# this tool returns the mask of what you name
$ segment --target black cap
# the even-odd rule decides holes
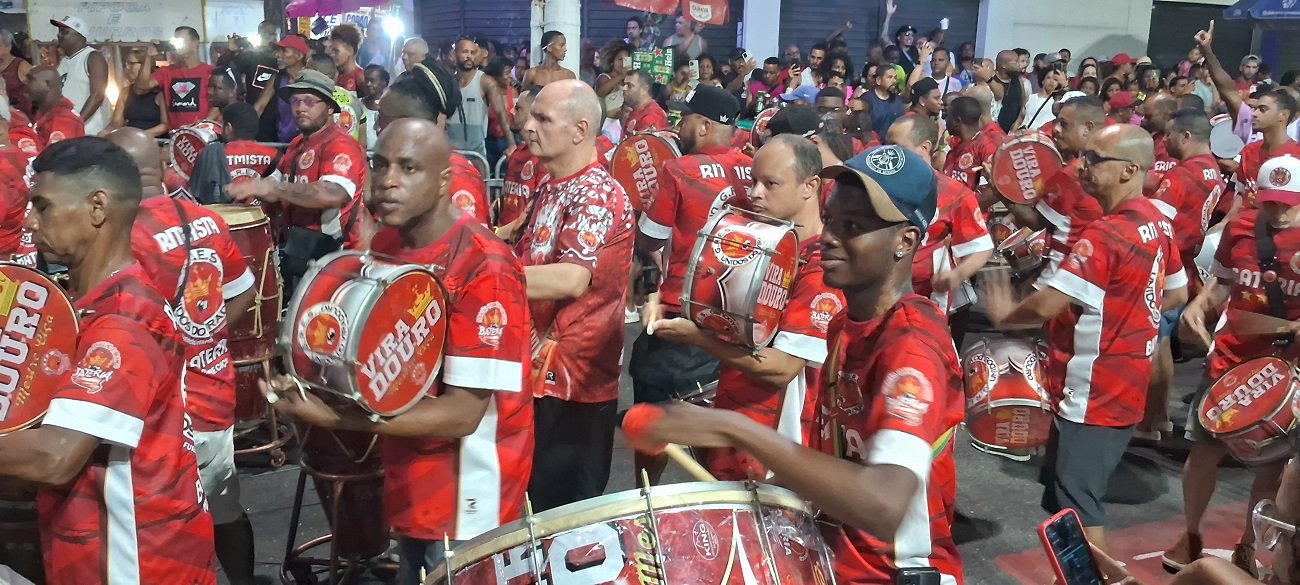
[[[911,93],[914,102],[919,96],[923,96],[932,91],[939,89],[939,85],[932,77],[926,76],[912,85],[911,88]]]
[[[681,112],[683,116],[690,114],[696,114],[718,123],[731,125],[735,123],[740,109],[740,104],[735,96],[721,87],[715,86],[698,86],[689,93],[684,101],[671,101],[667,103],[668,108]]]
[[[821,118],[816,109],[811,106],[803,104],[791,104],[777,112],[770,120],[766,126],[771,136],[786,134],[792,134],[811,138],[821,124]]]
[[[729,54],[729,60],[736,60],[741,59],[744,55],[746,51],[742,48],[737,47],[731,50]]]
[[[917,29],[910,25],[904,25],[899,27],[896,31],[895,35],[896,37],[910,31],[911,32],[916,33]]]

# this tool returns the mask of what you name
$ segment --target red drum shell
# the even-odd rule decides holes
[[[1220,440],[1235,458],[1249,465],[1269,463],[1282,460],[1291,455],[1293,450],[1289,435],[1295,430],[1297,418],[1292,406],[1300,380],[1300,371],[1291,363],[1278,357],[1266,357],[1245,362],[1230,370],[1208,388],[1197,409],[1199,421],[1208,434]]]
[[[1044,263],[1050,236],[1047,229],[1032,232],[1027,228],[1023,228],[998,245],[997,249],[999,254],[1006,260],[1013,273],[1017,275],[1023,275],[1039,268]]]
[[[615,149],[608,168],[616,182],[623,186],[636,211],[643,211],[651,205],[659,189],[659,176],[666,162],[682,156],[673,135],[666,133],[649,132],[635,134],[625,138]]]
[[[60,286],[43,273],[32,268],[10,263],[0,263],[0,336],[8,349],[0,353],[0,435],[24,429],[36,424],[45,413],[55,392],[73,369],[79,331],[78,318],[72,302]],[[96,382],[95,372],[85,372],[84,376],[88,383]],[[82,368],[73,372],[72,382],[83,378]]]
[[[995,189],[1005,198],[1015,203],[1029,204],[1035,201],[1043,190],[1045,183],[1062,170],[1064,163],[1051,138],[1045,134],[1031,130],[1025,130],[1011,134],[1005,139],[994,154],[991,173]]]
[[[1047,442],[1053,418],[1050,394],[1047,389],[1047,347],[1041,342],[1015,338],[983,339],[965,352],[962,361],[966,394],[966,429],[974,441],[996,451],[1026,452]]]
[[[172,133],[168,150],[171,160],[172,166],[181,177],[188,180],[192,173],[198,157],[207,145],[217,141],[221,134],[221,127],[211,120],[203,120],[192,125],[183,127]]]
[[[750,135],[750,144],[755,148],[761,147],[771,136],[771,132],[768,128],[769,123],[779,110],[776,108],[769,108],[760,112],[756,115]]]
[[[277,252],[269,219],[260,207],[229,204],[207,206],[219,214],[228,225],[231,236],[242,255],[255,280],[254,288],[255,302],[244,317],[229,327],[230,354],[235,366],[268,360],[275,356],[276,340],[279,333],[283,286],[278,269]]]

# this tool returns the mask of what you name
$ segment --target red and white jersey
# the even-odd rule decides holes
[[[282,179],[281,173],[274,165],[279,153],[277,148],[252,141],[241,140],[229,142],[225,144],[226,165],[231,177],[232,183],[244,182],[262,177],[278,180]]]
[[[1153,165],[1149,172],[1155,174],[1157,177],[1162,176],[1179,165],[1180,161],[1176,158],[1169,155],[1167,145],[1167,136],[1163,134],[1153,134],[1154,160]]]
[[[22,241],[25,231],[24,227],[29,201],[29,192],[25,177],[27,165],[27,155],[15,147],[11,146],[0,150],[0,260],[7,261],[23,256]]]
[[[962,183],[936,171],[937,191],[937,206],[935,215],[915,255],[912,270],[912,285],[915,293],[931,298],[943,311],[948,312],[966,305],[973,301],[968,295],[954,294],[959,291],[938,292],[933,290],[931,282],[935,274],[955,269],[958,260],[976,253],[993,250],[994,246],[984,217],[975,194]]]
[[[42,150],[49,145],[66,139],[80,137],[85,135],[84,121],[77,114],[72,103],[65,97],[56,102],[49,110],[37,113],[34,119],[34,129],[39,141],[39,146]]]
[[[65,356],[61,367],[70,373],[54,396],[42,425],[66,428],[95,437],[103,443],[69,485],[41,490],[37,500],[47,582],[63,584],[89,583],[215,585],[213,525],[207,510],[179,379],[182,368],[182,341],[164,309],[164,301],[139,264],[120,270],[82,296],[75,306],[83,315],[75,356]]]
[[[451,164],[452,174],[449,188],[452,194],[452,203],[463,212],[485,227],[489,225],[490,221],[489,215],[490,209],[487,198],[486,185],[478,168],[463,155],[453,152],[451,156]]]
[[[961,369],[945,316],[931,300],[910,293],[877,319],[866,322],[851,321],[845,311],[832,320],[829,327],[829,353],[818,413],[819,433],[813,446],[825,453],[865,465],[896,465],[911,471],[918,480],[918,488],[896,532],[892,546],[859,529],[826,518],[821,525],[822,533],[835,556],[836,582],[841,583],[884,585],[894,583],[896,566],[932,566],[940,571],[943,585],[963,583],[961,559],[951,533],[955,510],[956,480],[952,433],[964,417],[964,393]]]
[[[15,147],[25,153],[29,164],[40,152],[43,146],[38,135],[32,125],[30,118],[23,112],[12,107],[10,111],[11,116],[8,135],[10,145]],[[28,177],[29,182],[32,177]]]
[[[1246,210],[1239,215],[1225,228],[1213,262],[1212,274],[1218,278],[1221,285],[1229,288],[1228,309],[1219,320],[1206,364],[1205,378],[1217,379],[1234,367],[1252,359],[1273,355],[1276,350],[1272,335],[1244,335],[1235,331],[1233,325],[1233,314],[1240,312],[1271,315],[1256,244],[1256,226],[1258,210]],[[1285,319],[1292,320],[1300,319],[1300,229],[1290,228],[1274,232],[1277,264],[1277,281],[1284,295]],[[1295,358],[1300,347],[1293,344],[1282,357]]]
[[[1165,174],[1153,198],[1157,207],[1172,223],[1176,245],[1183,259],[1195,258],[1200,249],[1212,215],[1225,188],[1225,183],[1215,158],[1210,153],[1188,158]],[[1189,271],[1195,272],[1194,262],[1187,262]]]
[[[499,213],[497,220],[497,225],[506,225],[525,215],[534,199],[540,179],[544,172],[538,159],[525,147],[521,146],[511,153],[507,160]]]
[[[1263,140],[1247,143],[1239,155],[1240,162],[1237,170],[1233,175],[1233,184],[1238,199],[1241,200],[1243,209],[1255,209],[1255,187],[1260,169],[1267,160],[1280,156],[1289,156],[1300,158],[1300,144],[1292,140],[1288,140],[1272,150],[1267,150]]]
[[[132,252],[167,302],[184,344],[185,370],[182,380],[194,429],[201,432],[221,431],[234,424],[235,395],[234,372],[228,349],[228,326],[225,302],[251,289],[256,280],[230,235],[228,226],[219,215],[199,205],[166,197],[153,197],[142,201],[132,232]]]
[[[789,303],[782,315],[778,331],[770,347],[806,362],[806,366],[783,389],[749,377],[739,370],[723,365],[718,382],[715,407],[740,412],[795,442],[806,445],[810,443],[810,435],[815,414],[822,367],[827,355],[826,335],[830,320],[844,308],[843,293],[824,284],[820,265],[821,247],[818,237],[814,236],[801,243],[799,268],[793,282]],[[763,477],[765,472],[761,464],[746,453],[728,449],[709,449],[705,466],[722,481],[738,481]]]
[[[711,217],[728,205],[749,209],[749,193],[752,187],[751,168],[753,159],[730,146],[705,148],[696,153],[668,161],[660,173],[659,190],[638,223],[640,232],[652,238],[665,240],[666,263],[660,287],[660,303],[670,312],[679,312],[686,271],[699,232]]]
[[[536,198],[537,210],[529,226],[514,248],[525,266],[570,263],[589,269],[592,278],[587,289],[579,298],[560,301],[531,301],[530,306],[536,345],[548,339],[556,343],[548,371],[532,374],[543,378],[544,387],[534,393],[580,403],[597,403],[617,400],[624,339],[623,314],[634,238],[632,208],[625,191],[597,161],[570,176],[561,178],[542,177]]]
[[[446,267],[439,277],[447,292],[448,334],[442,368],[431,398],[444,394],[447,386],[493,391],[492,401],[475,431],[462,439],[428,439],[384,438],[385,504],[393,530],[406,537],[436,541],[446,535],[455,540],[467,540],[520,517],[531,470],[533,446],[531,394],[524,390],[530,360],[530,323],[522,265],[505,243],[468,216],[462,216],[452,228],[435,242],[421,249],[402,249],[396,229],[382,228],[372,242],[373,251],[413,263]]]
[[[1122,203],[1114,211],[1085,228],[1067,259],[1051,277],[1038,282],[1070,296],[1074,302],[1063,319],[1055,319],[1048,325],[1050,389],[1059,394],[1058,413],[1064,419],[1083,424],[1112,427],[1132,426],[1141,420],[1162,311],[1161,298],[1165,291],[1187,286],[1187,278],[1174,240],[1172,225],[1149,198],[1139,197]]]
[[[987,125],[968,141],[959,141],[948,154],[944,165],[943,172],[973,191],[986,182],[983,178],[982,169],[988,168],[996,151],[1006,137],[1006,133],[995,122]]]
[[[356,247],[363,217],[352,218],[352,214],[364,214],[361,191],[366,182],[367,162],[365,153],[358,142],[332,122],[309,136],[299,135],[293,139],[280,162],[279,170],[287,182],[302,183],[327,182],[343,187],[351,199],[340,209],[309,209],[283,203],[282,228],[297,226],[317,231],[336,238],[343,238],[344,247]],[[342,231],[350,222],[352,227],[346,235]]]
[[[642,106],[630,112],[623,122],[622,135],[625,138],[636,132],[645,132],[653,130],[667,130],[669,125],[666,113],[655,100],[651,99]]]
[[[1048,263],[1040,278],[1040,282],[1058,270],[1062,262],[1074,247],[1084,229],[1092,222],[1103,217],[1103,211],[1098,201],[1083,190],[1079,180],[1078,173],[1081,161],[1077,159],[1067,164],[1065,168],[1046,183],[1043,196],[1035,203],[1035,208],[1052,226],[1047,259]]]

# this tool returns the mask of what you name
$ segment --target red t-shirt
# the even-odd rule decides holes
[[[361,190],[366,181],[367,161],[365,153],[357,141],[334,124],[328,124],[323,128],[309,136],[299,135],[292,140],[280,162],[279,171],[287,181],[300,183],[329,182],[340,186],[349,194],[350,200],[340,209],[323,210],[303,208],[283,202],[282,227],[298,226],[318,231],[336,238],[343,236],[343,229],[353,213],[364,213]],[[344,246],[350,248],[356,247],[362,216],[351,220],[351,228],[344,238]]]
[[[25,178],[27,163],[26,154],[17,148],[11,146],[0,151],[0,260],[9,261],[23,254],[21,248],[29,200],[29,193]]]
[[[452,174],[449,188],[452,193],[452,201],[455,206],[484,226],[488,226],[490,222],[489,214],[490,208],[487,199],[486,185],[478,168],[463,155],[452,152],[451,157]]]
[[[249,290],[256,282],[230,234],[228,226],[219,215],[199,205],[166,197],[154,197],[142,201],[132,232],[132,253],[169,304],[180,298],[180,304],[171,308],[184,345],[186,370],[183,380],[194,430],[202,432],[222,431],[234,424],[235,393],[233,368],[228,353],[228,323],[225,302]],[[188,224],[188,237],[182,224]]]
[[[340,70],[336,75],[335,84],[344,89],[352,92],[360,98],[365,98],[368,94],[365,83],[365,72],[363,67],[356,66],[349,72],[344,72]]]
[[[165,120],[172,131],[195,123],[205,118],[210,108],[208,97],[208,88],[210,77],[214,69],[211,64],[201,63],[193,67],[185,68],[175,66],[155,70],[152,76],[163,92]]]
[[[1214,155],[1202,154],[1185,160],[1165,174],[1153,198],[1162,212],[1172,223],[1176,245],[1183,259],[1195,258],[1199,252],[1212,214],[1225,187],[1225,183]],[[1194,263],[1187,262],[1189,271],[1195,271]]]
[[[282,179],[280,173],[273,165],[279,152],[277,148],[252,141],[233,141],[225,144],[225,151],[227,168],[231,176],[232,183],[237,183],[265,177],[275,179]]]
[[[1045,184],[1043,196],[1035,203],[1035,208],[1052,226],[1052,238],[1049,243],[1048,266],[1043,273],[1044,278],[1056,271],[1065,257],[1070,253],[1085,227],[1103,216],[1102,208],[1095,198],[1083,191],[1078,175],[1081,161],[1077,159],[1067,164],[1065,168]]]
[[[610,139],[602,134],[596,137],[595,144],[597,152],[598,160],[602,165],[608,167],[609,163],[612,161],[615,145]]]
[[[76,308],[82,312],[76,355],[71,357],[70,374],[56,392],[42,424],[74,430],[97,438],[103,443],[69,485],[42,490],[37,498],[46,577],[49,583],[102,583],[106,574],[127,582],[215,585],[213,527],[199,478],[185,401],[178,379],[183,368],[181,339],[164,308],[164,300],[149,282],[142,266],[134,265],[118,271],[77,300]]]
[[[598,161],[564,178],[542,177],[536,197],[537,212],[514,249],[526,266],[562,263],[572,263],[591,271],[591,281],[586,291],[576,299],[556,301],[531,301],[530,306],[536,345],[546,338],[555,341],[549,370],[533,373],[544,380],[544,386],[533,393],[581,403],[598,403],[617,400],[624,335],[623,316],[634,237],[632,207],[625,192]]]
[[[737,411],[774,430],[790,440],[805,445],[809,444],[821,380],[821,367],[827,355],[826,333],[829,323],[844,307],[843,294],[824,285],[820,264],[821,247],[818,237],[814,236],[801,243],[799,268],[793,283],[789,303],[783,314],[771,347],[792,356],[807,361],[806,366],[783,389],[751,378],[739,370],[722,365],[714,407]],[[712,449],[707,451],[707,468],[721,481],[737,481],[765,477],[764,467],[746,453],[728,449]]]
[[[954,269],[958,259],[994,248],[984,217],[974,193],[960,182],[936,171],[937,189],[937,206],[935,215],[915,256],[912,268],[912,281],[914,293],[931,298],[945,313],[970,303],[970,298],[955,298],[954,291],[944,292],[934,292],[931,282],[933,275]]]
[[[1180,256],[1174,243],[1172,226],[1150,199],[1140,197],[1124,202],[1105,217],[1086,226],[1066,260],[1053,275],[1040,283],[1070,296],[1075,303],[1059,318],[1048,325],[1050,387],[1060,400],[1056,409],[1060,417],[1081,424],[1112,427],[1127,427],[1141,421],[1162,310],[1161,299],[1163,292],[1188,285]]]
[[[11,117],[8,136],[10,144],[23,152],[27,157],[29,163],[38,155],[42,147],[40,139],[32,125],[30,118],[25,113],[11,107]]]
[[[989,123],[969,140],[960,142],[949,152],[944,165],[944,173],[962,183],[974,192],[983,181],[982,169],[990,165],[994,154],[1007,135],[996,123]]]
[[[39,141],[39,148],[42,150],[51,144],[70,138],[81,137],[85,135],[84,121],[76,114],[72,103],[66,98],[62,98],[48,110],[37,113],[34,120],[34,129]]]
[[[647,100],[647,103],[629,113],[623,124],[623,136],[626,137],[636,132],[644,132],[652,130],[667,130],[669,125],[666,113],[655,100]]]
[[[1212,274],[1218,278],[1221,285],[1229,287],[1227,321],[1220,320],[1206,364],[1205,379],[1217,379],[1234,367],[1246,361],[1271,355],[1276,351],[1272,335],[1244,335],[1234,331],[1234,311],[1271,315],[1258,258],[1255,233],[1258,210],[1246,210],[1239,215],[1225,228],[1214,259]],[[1300,254],[1300,229],[1290,228],[1274,232],[1278,263],[1276,271],[1284,296],[1285,318],[1289,320],[1300,319],[1300,261],[1294,262],[1288,261]],[[1294,343],[1282,357],[1293,359],[1300,347]]]
[[[1255,209],[1255,187],[1260,169],[1267,160],[1280,156],[1289,156],[1300,158],[1300,144],[1292,140],[1288,140],[1271,151],[1265,149],[1264,140],[1248,143],[1240,152],[1240,164],[1233,176],[1233,183],[1238,198],[1242,200],[1243,209]]]
[[[506,225],[527,214],[537,190],[539,181],[544,171],[536,157],[525,147],[521,146],[514,151],[507,161],[497,225]]]
[[[1154,195],[1163,176],[1179,164],[1179,160],[1169,155],[1167,148],[1167,136],[1163,134],[1153,134],[1154,156],[1153,166],[1147,171],[1148,185],[1154,185],[1143,193],[1149,196]]]
[[[815,448],[837,457],[867,465],[898,465],[912,472],[919,481],[917,494],[897,496],[917,498],[900,523],[892,546],[862,530],[827,519],[821,525],[822,533],[835,556],[836,582],[883,585],[894,583],[897,566],[932,566],[959,584],[963,582],[961,559],[951,533],[955,509],[956,475],[951,434],[965,416],[962,374],[945,316],[930,300],[910,293],[901,299],[886,314],[867,322],[852,322],[845,311],[831,321],[829,328],[830,349],[818,414],[819,436],[814,438]]]
[[[399,535],[426,540],[440,540],[445,534],[454,540],[467,540],[520,517],[530,474],[533,448],[532,397],[524,388],[530,361],[530,323],[522,265],[505,244],[467,215],[435,242],[421,249],[402,249],[396,229],[382,228],[373,240],[373,251],[413,263],[446,267],[439,276],[447,294],[448,329],[442,370],[430,397],[442,396],[447,385],[493,391],[492,402],[475,431],[462,439],[430,439],[384,438],[385,504],[392,527]]]
[[[728,205],[749,209],[749,192],[752,186],[750,157],[731,147],[710,147],[665,163],[660,175],[659,191],[639,221],[639,231],[652,238],[668,241],[667,259],[660,288],[660,302],[669,311],[679,311],[686,270],[699,232],[711,217]]]

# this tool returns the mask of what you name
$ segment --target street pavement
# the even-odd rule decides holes
[[[957,506],[960,517],[955,528],[968,584],[1026,584],[1045,585],[1053,580],[1035,528],[1048,515],[1039,507],[1038,460],[1019,463],[975,451],[962,433],[957,444],[958,486]],[[1115,555],[1148,585],[1168,583],[1168,577],[1160,568],[1159,553],[1179,537],[1182,528],[1181,471],[1188,445],[1180,436],[1157,447],[1131,446],[1110,485],[1107,501],[1109,540]],[[293,452],[289,464],[278,469],[246,464],[242,469],[243,500],[256,531],[259,581],[278,583],[298,473]],[[1231,464],[1224,466],[1204,531],[1205,545],[1212,553],[1228,556],[1245,523],[1250,476],[1246,470]],[[1180,429],[1188,407],[1180,399],[1194,389],[1201,373],[1201,360],[1197,359],[1177,365],[1170,409],[1175,423]],[[632,453],[619,436],[613,456],[613,470],[607,493],[633,489]],[[329,532],[319,503],[308,481],[298,542]],[[625,409],[631,403],[631,385],[625,374],[621,387],[621,404]],[[670,466],[665,482],[687,482],[685,472]],[[637,325],[628,327],[627,348],[641,329]],[[363,579],[356,583],[379,583],[384,581]]]

